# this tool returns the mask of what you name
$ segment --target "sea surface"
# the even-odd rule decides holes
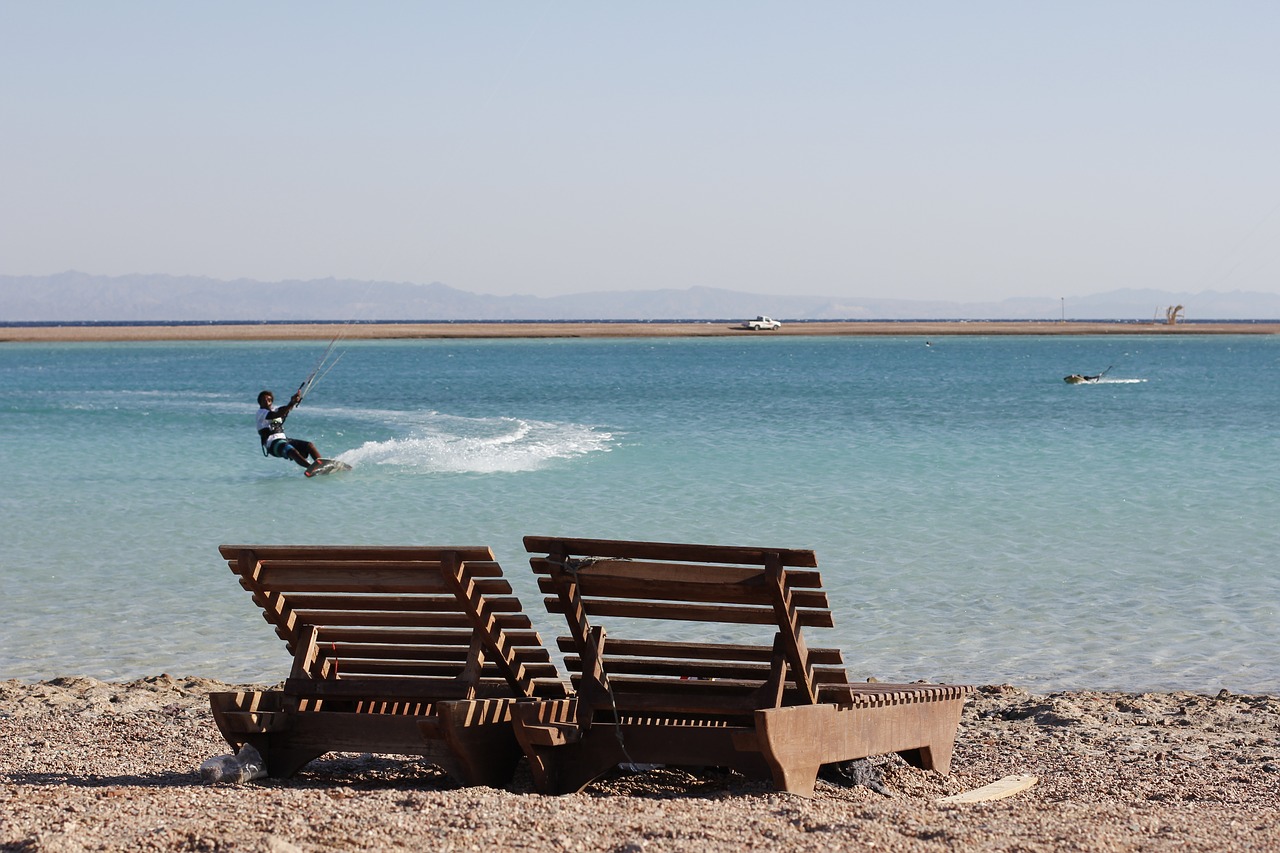
[[[842,646],[852,678],[1013,684],[1029,688],[1280,692],[1280,339],[1266,335],[915,338],[750,336],[714,339],[339,341],[288,428],[355,467],[345,474],[307,480],[295,464],[262,457],[253,421],[260,389],[286,399],[326,354],[327,342],[0,344],[0,678],[35,680],[75,674],[115,680],[166,673],[270,684],[286,676],[290,658],[216,551],[220,543],[481,544],[492,546],[545,639],[562,631],[541,606],[521,539],[533,534],[813,548],[835,609],[836,629],[811,633],[810,645]],[[1063,375],[1106,370],[1101,383],[1068,386]]]

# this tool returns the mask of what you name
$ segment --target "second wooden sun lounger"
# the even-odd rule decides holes
[[[947,774],[961,710],[971,687],[933,684],[849,684],[839,649],[809,648],[802,629],[832,626],[832,618],[813,551],[530,536],[524,539],[549,611],[566,616],[569,633],[558,641],[578,692],[574,698],[516,703],[512,721],[540,792],[576,792],[621,763],[729,767],[755,778],[771,779],[779,790],[811,796],[821,765],[895,752],[915,766]]]
[[[488,547],[222,546],[219,550],[294,657],[292,670],[282,690],[212,693],[213,716],[226,741],[236,748],[250,742],[263,755],[269,776],[287,778],[312,759],[331,751],[427,756],[463,784],[501,786],[509,782],[522,752],[509,725],[510,708],[517,698],[565,696],[565,687]]]

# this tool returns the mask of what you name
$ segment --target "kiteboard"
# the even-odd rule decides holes
[[[305,476],[310,477],[321,475],[326,475],[351,470],[352,466],[345,462],[335,459],[326,459],[308,468],[305,472]]]

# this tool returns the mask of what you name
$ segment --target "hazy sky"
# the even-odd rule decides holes
[[[993,2],[382,2],[0,2],[0,273],[164,273],[267,280],[327,277],[432,282],[479,293],[540,295],[704,285],[752,292],[974,301],[1019,296],[1071,297],[1124,287],[1280,292],[1280,4],[1273,0]]]

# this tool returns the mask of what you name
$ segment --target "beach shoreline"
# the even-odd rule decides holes
[[[360,755],[331,756],[315,761],[294,778],[236,785],[203,783],[197,771],[202,760],[229,751],[212,721],[206,695],[231,686],[203,679],[163,675],[127,682],[74,678],[0,684],[0,849],[366,850],[451,849],[510,850],[738,851],[752,847],[781,850],[880,849],[895,851],[974,850],[1158,850],[1241,851],[1280,847],[1280,698],[1183,692],[1135,694],[1086,691],[1033,694],[1005,684],[982,687],[965,707],[950,776],[915,770],[894,756],[872,760],[890,794],[821,781],[812,800],[774,792],[768,785],[721,773],[662,769],[639,775],[617,774],[573,796],[543,797],[531,792],[525,771],[505,790],[458,787],[437,769],[417,759]],[[1007,798],[968,804],[942,803],[940,799],[1012,776],[1035,775],[1036,784]]]
[[[1280,334],[1280,322],[1208,322],[1171,325],[1139,322],[1045,321],[847,321],[792,322],[775,331],[749,331],[729,322],[563,322],[303,323],[83,325],[29,325],[0,327],[0,342],[233,341],[270,340],[328,340],[338,335],[355,340],[432,339],[734,337],[757,339],[803,336],[904,336],[908,337],[1094,335],[1163,335]]]

